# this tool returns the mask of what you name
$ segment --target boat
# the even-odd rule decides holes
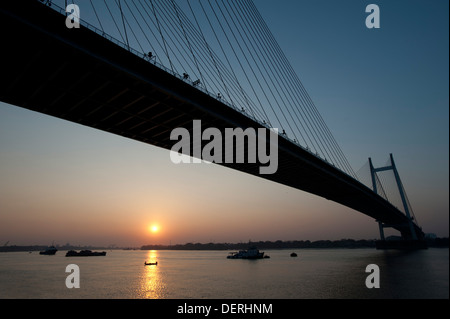
[[[145,266],[150,266],[154,265],[154,266],[158,265],[158,262],[153,263],[149,263],[145,262],[145,264],[144,262]]]
[[[298,255],[294,252],[290,254],[290,257],[297,257]]]
[[[89,256],[106,256],[106,252],[105,251],[101,252],[94,252],[90,250],[82,250],[79,252],[72,250],[71,250],[66,253],[66,257],[75,257],[82,256],[80,257]]]
[[[52,245],[53,246],[48,247],[46,250],[42,251],[40,251],[39,255],[55,255],[57,251],[57,248],[56,247]]]
[[[247,250],[241,250],[238,252],[232,252],[226,257],[229,259],[260,259],[265,258],[264,252],[260,252],[256,247],[252,247]]]

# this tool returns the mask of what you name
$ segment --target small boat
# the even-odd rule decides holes
[[[150,266],[154,265],[154,266],[158,265],[158,262],[153,263],[149,263],[145,262],[145,264],[144,262],[145,266]]]
[[[260,252],[256,247],[251,247],[250,249],[246,250],[242,250],[238,252],[233,252],[229,254],[230,255],[226,257],[229,259],[261,259],[265,257],[264,254],[264,252]]]
[[[57,248],[56,247],[52,245],[53,246],[51,246],[44,251],[42,251],[38,254],[43,255],[55,255],[57,251]]]
[[[105,251],[101,252],[93,252],[90,250],[83,250],[79,252],[73,251],[75,250],[71,250],[66,253],[66,257],[75,257],[82,256],[80,257],[91,256],[106,256],[106,252]]]
[[[290,257],[297,257],[298,255],[294,252],[290,254]]]

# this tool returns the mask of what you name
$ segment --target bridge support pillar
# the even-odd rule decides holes
[[[410,213],[405,194],[403,186],[398,172],[392,154],[390,154],[392,169],[394,173],[399,191],[406,215],[408,217],[409,225],[411,233],[411,236],[413,240],[417,240],[418,238],[413,225],[413,219]]]
[[[384,241],[385,239],[384,230],[384,226],[382,222],[380,221],[378,221],[380,234],[380,239]]]
[[[408,220],[409,231],[410,233],[406,235],[402,233],[402,237],[405,239],[417,241],[418,237],[414,228],[413,219],[411,215],[410,211],[402,183],[394,161],[393,155],[390,154],[391,165],[386,167],[374,168],[371,157],[369,158],[370,172],[371,174],[373,191],[378,195],[377,181],[376,173],[384,171],[392,170],[394,174],[402,202],[406,216]],[[380,234],[381,240],[385,240],[383,227],[388,227],[384,225],[378,220],[380,230]]]

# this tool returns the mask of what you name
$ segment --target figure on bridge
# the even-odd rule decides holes
[[[149,59],[149,61],[156,60],[156,56],[152,54],[154,53],[150,52],[149,51],[148,55],[146,55]]]

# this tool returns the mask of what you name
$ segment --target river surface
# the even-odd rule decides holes
[[[299,249],[295,250],[269,250],[264,252],[272,258],[257,260],[236,260],[226,259],[228,251],[136,251],[108,250],[106,257],[65,257],[65,251],[59,251],[52,257],[26,252],[0,253],[0,298],[26,299],[30,298],[101,299],[395,299],[449,299],[449,249],[432,249],[408,252],[396,251],[378,251],[373,249]],[[366,267],[372,264],[379,266],[380,288],[366,288],[366,277],[374,275],[366,272]],[[67,289],[66,278],[76,273],[66,272],[66,267],[70,264],[78,265],[80,288]],[[158,266],[143,266],[145,262],[158,262]],[[298,258],[290,258],[290,253],[296,251]]]

